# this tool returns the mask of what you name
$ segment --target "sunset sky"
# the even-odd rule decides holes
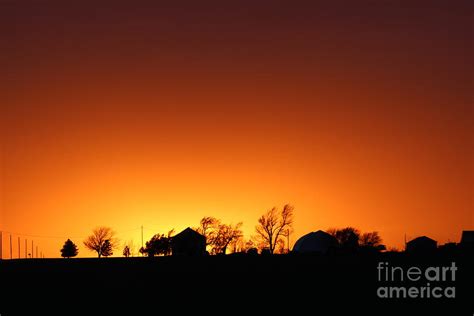
[[[270,208],[288,203],[295,206],[295,224],[291,242],[311,231],[333,227],[355,226],[363,231],[379,231],[386,245],[402,248],[404,239],[426,234],[440,243],[459,241],[462,230],[474,229],[474,191],[473,34],[472,1],[324,1],[332,4],[313,1],[160,1],[126,2],[4,1],[0,2],[1,136],[0,228],[3,232],[3,258],[9,257],[8,234],[13,232],[13,257],[17,257],[17,238],[33,240],[47,257],[60,257],[59,249],[68,237],[79,246],[80,256],[95,256],[84,248],[82,241],[98,225],[113,227],[122,241],[133,240],[139,246],[141,224],[147,241],[154,233],[197,226],[202,216],[214,216],[229,224],[242,221],[246,238],[252,236],[258,217]]]

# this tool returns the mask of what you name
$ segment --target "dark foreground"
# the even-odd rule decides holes
[[[144,312],[163,313],[170,309],[175,313],[187,312],[210,314],[238,313],[251,314],[259,312],[295,315],[362,314],[373,313],[384,314],[421,312],[427,314],[473,315],[474,310],[473,271],[474,263],[473,256],[464,254],[419,256],[414,257],[403,254],[379,254],[362,256],[347,255],[327,256],[239,256],[131,258],[0,260],[1,293],[0,298],[0,314],[4,316],[20,314],[24,315],[33,314],[46,315],[54,313],[66,314],[83,311],[87,314],[120,311],[124,313],[140,314]],[[400,266],[404,271],[413,266],[424,269],[430,267],[449,267],[454,261],[457,268],[455,281],[432,281],[428,286],[455,287],[455,298],[378,298],[377,291],[380,286],[426,287],[428,281],[412,282],[406,279],[402,282],[378,282],[378,262],[386,262],[390,266]]]

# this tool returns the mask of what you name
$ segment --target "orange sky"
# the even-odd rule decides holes
[[[33,239],[47,257],[57,257],[64,240],[69,237],[80,246],[80,256],[94,256],[81,245],[84,238],[98,224],[113,227],[121,240],[140,244],[140,225],[145,225],[145,240],[155,233],[197,225],[202,216],[214,216],[230,223],[244,222],[245,236],[253,234],[258,217],[269,208],[291,202],[295,207],[295,231],[292,240],[308,232],[331,227],[355,226],[364,231],[379,230],[386,245],[402,248],[405,232],[409,238],[427,234],[441,243],[459,240],[462,229],[473,229],[473,188],[472,25],[468,17],[473,4],[410,3],[405,6],[374,2],[321,4],[272,2],[227,4],[192,3],[159,5],[148,2],[134,8],[115,2],[98,6],[45,5],[20,1],[0,4],[2,89],[1,122],[2,126],[0,230],[14,232],[14,257],[18,256],[16,237],[21,234],[23,256],[23,239]],[[9,257],[7,234],[3,235],[3,257]]]

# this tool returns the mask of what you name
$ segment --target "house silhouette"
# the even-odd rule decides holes
[[[463,231],[462,233],[461,240],[459,244],[460,249],[461,249],[464,251],[474,251],[474,231]]]
[[[206,252],[206,241],[205,237],[189,227],[184,230],[172,238],[171,245],[172,251],[172,255],[180,255],[193,256],[204,255]]]
[[[437,249],[437,241],[434,240],[426,236],[422,236],[414,239],[406,243],[406,252],[417,253],[429,252],[434,251]]]

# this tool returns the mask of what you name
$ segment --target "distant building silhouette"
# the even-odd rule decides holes
[[[461,240],[459,246],[461,250],[466,251],[474,251],[474,231],[463,231],[462,233]]]
[[[206,251],[206,238],[202,235],[192,229],[188,227],[184,230],[178,234],[173,237],[171,243],[172,251],[172,255],[185,255],[189,256],[204,255]]]
[[[437,247],[437,241],[425,236],[421,236],[414,239],[406,243],[406,252],[419,253],[435,251],[436,251]]]
[[[455,253],[458,249],[458,245],[454,242],[448,242],[443,245],[439,245],[438,248],[438,250],[442,253],[446,254],[450,254]]]
[[[331,249],[337,247],[338,243],[337,239],[331,235],[323,231],[319,230],[318,231],[309,233],[303,236],[297,240],[292,250],[297,253],[318,253],[325,254]]]

